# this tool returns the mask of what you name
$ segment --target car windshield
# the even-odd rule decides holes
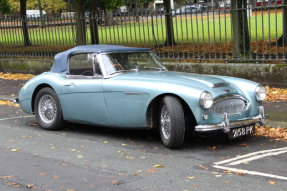
[[[149,52],[128,52],[124,53],[115,53],[103,54],[102,56],[105,67],[108,76],[116,73],[132,72],[143,71],[166,71],[166,69],[157,57],[153,53]]]

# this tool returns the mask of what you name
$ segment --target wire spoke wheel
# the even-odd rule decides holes
[[[39,115],[42,121],[46,123],[51,123],[55,120],[57,112],[57,108],[56,103],[52,96],[45,94],[47,95],[44,95],[40,98],[38,106]]]
[[[172,96],[166,95],[161,101],[159,107],[159,125],[160,135],[163,143],[166,147],[171,148],[176,148],[181,146],[183,142],[185,133],[185,124],[184,113],[180,100],[174,96]]]
[[[169,113],[167,109],[166,105],[164,105],[161,110],[161,119],[160,124],[161,122],[161,128],[163,135],[165,139],[169,139],[171,130],[171,126],[170,121]]]

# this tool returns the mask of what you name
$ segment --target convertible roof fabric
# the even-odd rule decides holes
[[[140,48],[128,47],[116,45],[84,45],[82,46],[78,46],[63,52],[56,54],[54,58],[54,62],[50,72],[56,73],[60,73],[67,74],[68,66],[68,59],[71,54],[78,52],[85,52],[96,53],[111,52],[115,52],[134,51],[152,51],[151,49],[147,48]]]

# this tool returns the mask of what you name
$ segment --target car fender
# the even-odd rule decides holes
[[[64,100],[61,95],[63,94],[63,89],[62,87],[64,83],[64,75],[47,72],[46,72],[33,78],[24,84],[19,93],[19,97],[18,97],[21,108],[26,112],[30,114],[34,113],[33,112],[33,107],[32,109],[33,101],[33,96],[37,87],[41,86],[41,85],[45,86],[49,86],[55,91],[59,98],[62,106],[65,105]]]

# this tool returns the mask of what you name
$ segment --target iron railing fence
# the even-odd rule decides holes
[[[79,15],[63,14],[61,18],[50,15],[45,15],[41,18],[30,17],[24,18],[9,17],[0,20],[0,57],[41,58],[51,58],[59,52],[69,49],[78,45],[99,43],[100,44],[112,44],[136,47],[147,47],[152,49],[161,59],[165,59],[177,61],[200,62],[276,62],[285,63],[286,43],[287,38],[286,31],[285,20],[287,7],[284,4],[284,0],[281,1],[277,0],[271,2],[258,4],[258,2],[253,6],[246,5],[246,1],[242,1],[237,0],[234,5],[230,5],[223,3],[218,5],[208,4],[204,7],[196,5],[187,5],[179,6],[172,10],[161,9],[153,10],[129,10],[123,14],[115,15],[103,12],[99,12],[94,15],[88,13]]]

